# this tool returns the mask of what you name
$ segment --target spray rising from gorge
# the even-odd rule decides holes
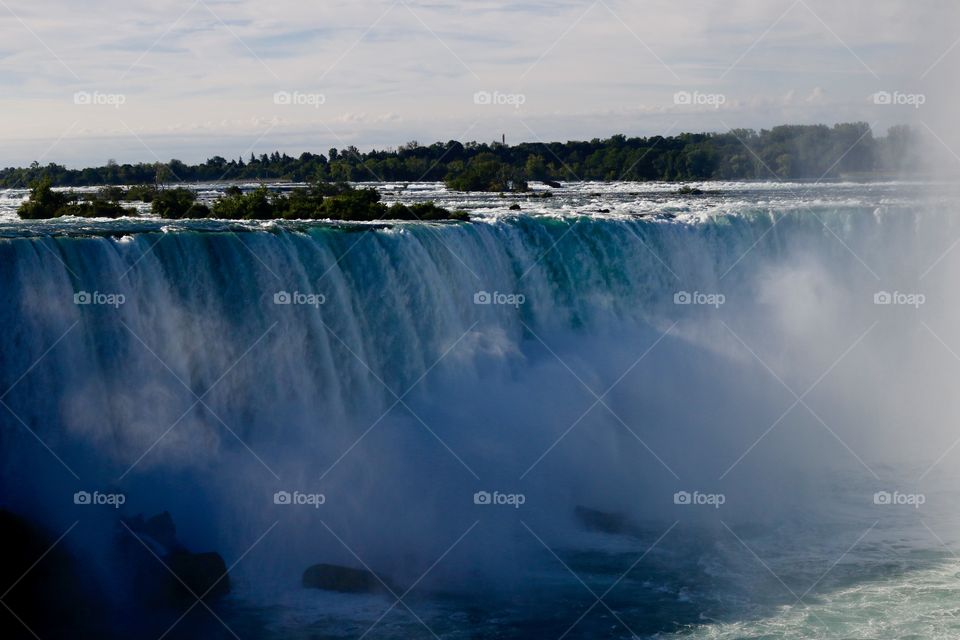
[[[491,197],[474,223],[331,226],[293,223],[223,227],[188,222],[163,232],[150,222],[93,223],[79,234],[38,236],[13,221],[0,245],[4,283],[2,351],[5,395],[4,482],[10,507],[62,531],[71,515],[35,508],[85,491],[125,496],[118,509],[76,511],[85,523],[68,543],[82,557],[102,557],[100,581],[117,580],[105,528],[117,516],[171,512],[181,540],[238,559],[264,531],[277,538],[240,562],[230,576],[242,601],[267,606],[294,590],[304,568],[316,562],[356,564],[356,557],[395,583],[433,592],[498,598],[516,592],[550,561],[544,546],[594,553],[610,543],[583,530],[611,525],[593,514],[619,514],[647,545],[677,520],[689,530],[664,547],[682,555],[708,544],[725,588],[756,589],[763,576],[731,574],[730,530],[792,522],[801,530],[837,524],[837,499],[824,499],[841,484],[852,531],[886,514],[873,501],[876,492],[914,495],[923,484],[932,514],[945,505],[935,497],[949,464],[937,460],[952,440],[950,379],[956,363],[942,345],[960,344],[948,282],[957,265],[947,242],[959,232],[946,197],[911,185],[820,187],[802,202],[786,187],[773,184],[704,198],[693,208],[668,194],[649,198],[652,215],[580,214],[592,186],[557,198],[542,215],[513,214]],[[712,606],[719,620],[747,619],[747,613],[704,586],[695,607]],[[420,583],[419,576],[461,535],[457,548]],[[673,589],[681,569],[666,562],[663,589]],[[636,198],[623,189],[604,194],[611,202]],[[671,630],[656,619],[643,618],[643,628]],[[808,550],[831,558],[830,540]],[[276,502],[284,493],[303,498],[297,506]]]

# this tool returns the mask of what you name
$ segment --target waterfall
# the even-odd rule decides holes
[[[948,213],[899,207],[773,210],[758,207],[694,221],[607,217],[500,216],[467,224],[405,224],[371,227],[281,226],[252,231],[113,231],[0,239],[0,374],[4,504],[62,530],[73,521],[170,510],[185,541],[236,557],[276,521],[275,540],[236,569],[290,583],[312,561],[351,561],[351,550],[403,582],[412,580],[475,520],[508,522],[430,575],[439,584],[510,582],[530,542],[517,519],[574,536],[570,515],[577,504],[629,513],[638,519],[670,519],[675,491],[723,490],[727,517],[768,515],[810,505],[819,468],[834,464],[873,484],[898,443],[941,449],[945,407],[904,409],[892,389],[931,394],[946,384],[942,373],[954,366],[915,319],[922,312],[945,343],[958,336],[948,283],[957,261],[950,253],[920,279],[960,230]],[[82,510],[70,501],[76,491],[123,493],[120,509]],[[924,309],[874,305],[875,292],[925,293]],[[478,509],[476,492],[524,495],[522,507]],[[817,405],[816,418],[801,409],[774,421],[827,370],[829,377],[804,402]],[[274,493],[323,494],[323,504],[277,505]],[[925,444],[904,436],[905,419],[929,436]],[[326,533],[326,525],[350,542],[350,551]]]

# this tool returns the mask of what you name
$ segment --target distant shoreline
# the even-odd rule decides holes
[[[394,150],[361,152],[354,147],[291,156],[278,152],[228,160],[218,155],[192,166],[175,159],[166,162],[119,164],[111,161],[102,166],[71,170],[55,163],[0,169],[0,188],[24,187],[43,179],[58,187],[160,184],[339,181],[346,182],[443,182],[456,191],[523,191],[529,181],[649,182],[847,180],[871,181],[913,175],[924,159],[918,132],[905,126],[892,127],[884,137],[875,137],[867,122],[826,125],[783,125],[767,130],[734,129],[726,133],[684,133],[671,136],[632,137],[617,134],[601,140],[522,144],[439,142],[426,146],[413,141]]]
[[[712,178],[687,180],[564,180],[559,188],[583,184],[664,184],[676,188],[688,183],[727,183],[749,185],[756,185],[772,183],[795,184],[880,184],[896,182],[922,184],[956,184],[935,174],[927,173],[898,174],[893,173],[842,175],[818,180],[813,178],[760,178],[744,179]],[[188,181],[172,183],[176,186],[195,189],[236,186],[240,187],[264,185],[270,188],[293,188],[309,184],[309,181],[296,181],[288,179],[260,178],[209,180]],[[354,186],[374,188],[393,185],[431,185],[444,184],[442,180],[386,180],[382,181],[368,180],[353,180],[348,182]],[[85,190],[93,190],[105,187],[130,187],[140,183],[93,183],[81,185],[56,185],[54,189]],[[0,186],[0,190],[20,189],[26,191],[30,189],[26,184],[17,186]],[[530,181],[531,188],[552,189],[539,181]],[[390,191],[403,191],[403,187]]]

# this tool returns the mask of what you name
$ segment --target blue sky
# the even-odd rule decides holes
[[[198,160],[217,154],[232,157],[280,150],[293,154],[351,145],[366,149],[453,139],[540,141],[728,129],[779,124],[865,120],[881,132],[896,122],[928,127],[954,147],[949,119],[960,52],[960,22],[956,2],[891,0],[569,1],[542,2],[336,1],[159,0],[149,3],[0,0],[0,126],[2,166],[54,161],[74,166],[117,161]],[[876,103],[876,92],[889,92],[895,104]]]

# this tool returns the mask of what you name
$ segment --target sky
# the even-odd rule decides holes
[[[228,158],[279,151],[295,155],[355,145],[362,150],[390,148],[414,140],[424,144],[453,139],[491,141],[505,135],[508,143],[601,138],[618,133],[641,135],[767,127],[779,124],[866,121],[880,134],[893,124],[911,124],[928,132],[959,161],[960,140],[950,127],[960,64],[960,8],[955,0],[596,0],[521,1],[342,0],[154,0],[148,3],[117,0],[0,0],[0,166],[55,162],[72,167],[176,158],[193,163],[218,154]]]

